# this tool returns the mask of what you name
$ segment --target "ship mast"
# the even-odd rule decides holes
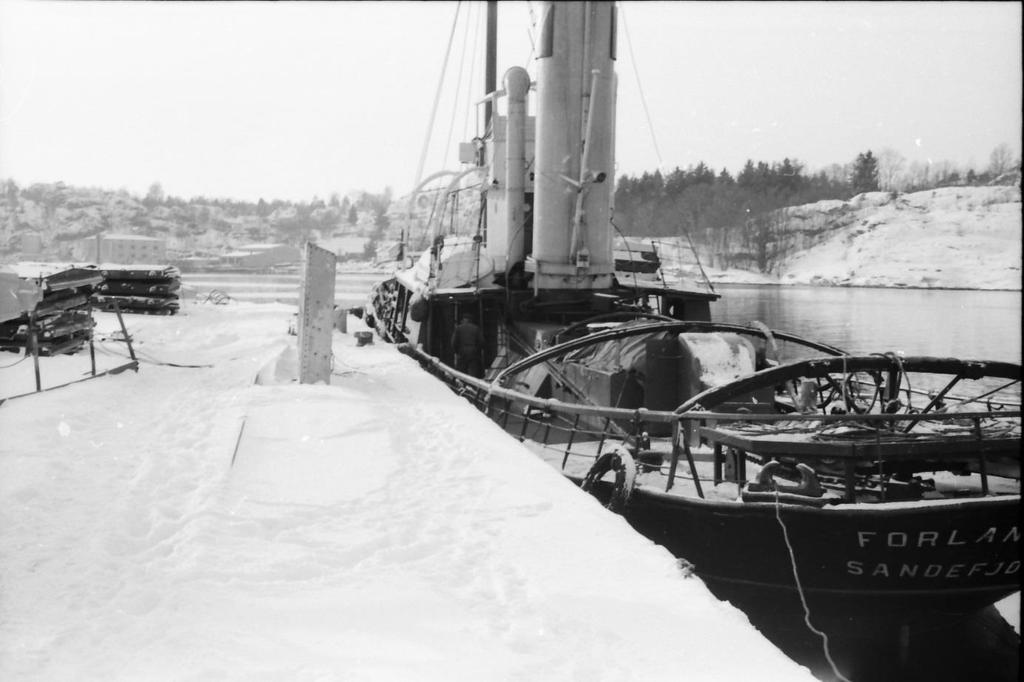
[[[486,40],[485,69],[485,98],[496,91],[497,30],[497,0],[488,0],[486,7]],[[490,128],[493,111],[493,102],[490,98],[485,102],[484,123],[484,130]]]

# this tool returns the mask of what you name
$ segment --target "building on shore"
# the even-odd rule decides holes
[[[219,266],[223,268],[246,270],[261,270],[280,265],[301,263],[301,253],[298,248],[284,244],[250,244],[238,247],[233,251],[221,256]]]
[[[74,244],[73,255],[76,260],[84,262],[128,264],[161,264],[167,260],[167,246],[166,239],[126,234],[100,234],[92,237],[79,240]]]

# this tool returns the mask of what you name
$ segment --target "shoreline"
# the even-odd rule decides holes
[[[991,292],[1002,292],[1021,293],[1023,289],[997,288],[957,287],[948,286],[944,287],[936,286],[884,285],[827,284],[819,284],[803,282],[788,283],[784,282],[712,282],[713,288],[764,287],[794,288],[798,287],[809,288],[862,289],[909,290],[916,290]]]

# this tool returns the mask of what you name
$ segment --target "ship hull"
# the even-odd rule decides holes
[[[696,573],[720,596],[739,602],[753,600],[777,604],[778,608],[803,611],[800,592],[819,620],[874,629],[881,622],[907,624],[958,619],[1020,590],[1019,497],[825,507],[767,503],[721,502],[685,498],[637,488],[622,515],[639,532],[693,565]],[[607,485],[598,498],[611,492]]]

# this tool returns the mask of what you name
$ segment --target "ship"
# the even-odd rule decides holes
[[[536,55],[536,81],[520,66],[506,70],[499,89],[491,53],[477,137],[460,146],[461,168],[431,175],[444,185],[425,202],[425,180],[409,198],[409,214],[433,201],[422,254],[373,287],[364,318],[381,338],[396,345],[642,534],[665,547],[724,599],[770,599],[807,617],[871,631],[883,622],[906,628],[971,614],[1020,590],[1020,365],[999,361],[917,356],[885,351],[863,356],[758,323],[735,325],[712,321],[712,305],[719,298],[684,235],[668,244],[616,235],[613,222],[616,98],[616,7],[604,2],[544,3]],[[460,325],[478,335],[478,343],[462,344]]]

